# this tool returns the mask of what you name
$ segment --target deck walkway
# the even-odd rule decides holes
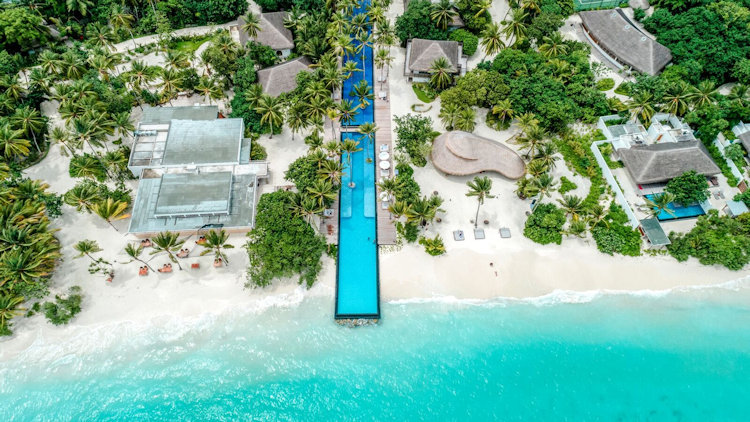
[[[337,195],[336,199],[329,209],[333,212],[328,216],[322,216],[320,221],[319,232],[326,237],[326,242],[329,244],[333,244],[338,245],[339,241],[339,200]],[[323,139],[327,140],[338,139],[334,135],[331,129],[331,121],[327,117],[324,121]],[[340,136],[341,128],[338,119],[334,123],[334,127],[336,131],[336,135]]]
[[[375,123],[378,128],[375,138],[375,153],[377,157],[381,150],[381,145],[386,145],[390,157],[389,161],[391,165],[388,171],[390,177],[394,177],[395,166],[393,158],[392,123],[390,105],[390,98],[389,79],[383,84],[376,81],[375,85],[373,89],[376,95],[375,102]],[[378,245],[395,245],[397,238],[395,223],[396,221],[387,208],[383,208],[384,203],[380,198],[381,191],[378,187],[377,194],[377,205],[376,209],[377,217],[377,233]],[[378,165],[376,168],[376,180],[380,180],[384,176]],[[380,72],[373,66],[373,74],[380,77]],[[382,161],[378,159],[378,164]]]

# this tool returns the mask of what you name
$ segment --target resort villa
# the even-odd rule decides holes
[[[251,139],[245,138],[243,120],[218,118],[218,106],[189,106],[185,107],[153,107],[144,109],[143,116],[137,128],[128,167],[134,175],[140,178],[128,232],[139,235],[149,235],[166,230],[187,233],[209,227],[222,227],[230,231],[248,231],[254,224],[258,180],[268,176],[267,162],[250,162]]]
[[[287,12],[275,12],[271,13],[263,13],[259,15],[260,21],[260,27],[256,37],[250,37],[247,32],[242,29],[245,22],[244,17],[240,17],[238,21],[238,26],[240,42],[242,46],[246,45],[248,41],[254,41],[272,48],[280,58],[287,58],[290,54],[295,45],[293,35],[290,29],[284,27],[284,20],[287,16]]]
[[[462,43],[454,41],[446,41],[428,40],[415,38],[407,41],[406,48],[404,74],[411,82],[428,82],[431,76],[429,71],[434,62],[441,58],[446,59],[450,67],[450,73],[457,76],[459,75],[463,76],[467,70],[467,56],[463,55],[463,47]]]
[[[309,72],[313,71],[308,67],[311,63],[306,57],[302,56],[258,71],[258,81],[263,89],[263,93],[275,97],[293,91],[297,86],[297,75],[301,72]]]
[[[611,10],[595,10],[578,12],[582,22],[583,33],[588,42],[618,70],[623,69],[626,65],[637,71],[650,75],[657,75],[672,60],[670,49],[655,41],[651,35],[631,21],[619,7]]]

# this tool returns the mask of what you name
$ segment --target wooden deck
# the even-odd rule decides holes
[[[320,222],[319,231],[326,239],[327,243],[338,245],[339,237],[339,202],[338,197],[331,206],[333,212],[331,216],[321,216]],[[324,128],[323,132],[324,140],[331,140],[336,139],[331,129],[331,123],[330,119],[326,118],[324,120]],[[336,131],[336,135],[340,135],[341,128],[338,119],[334,122],[334,127]]]
[[[375,119],[375,123],[378,129],[375,138],[375,156],[377,157],[381,150],[381,145],[386,145],[390,157],[389,161],[391,165],[388,171],[388,177],[393,177],[395,168],[393,159],[392,124],[390,105],[390,99],[389,80],[382,84],[376,81],[381,73],[373,65],[373,71],[376,76],[373,90],[375,94],[375,108],[374,113]],[[395,224],[396,220],[392,216],[388,209],[383,207],[384,202],[380,200],[380,190],[378,187],[377,192],[377,203],[376,207],[377,215],[377,239],[379,245],[392,245],[396,244],[397,235]],[[376,181],[386,176],[381,173],[379,166],[381,160],[376,159]],[[383,93],[385,93],[385,99],[381,98]]]

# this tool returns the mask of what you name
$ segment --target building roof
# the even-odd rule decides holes
[[[653,246],[663,246],[671,244],[671,242],[659,222],[656,218],[649,218],[647,219],[640,220],[640,224],[642,229],[649,241]]]
[[[639,28],[623,13],[620,8],[609,10],[596,10],[579,12],[584,26],[591,37],[601,46],[616,57],[620,61],[639,71],[652,75],[658,74],[672,59],[670,50],[654,40]]]
[[[264,93],[275,97],[283,93],[292,92],[297,86],[297,82],[296,78],[299,72],[311,72],[309,66],[311,63],[307,58],[303,56],[258,71],[258,78],[259,82],[263,88]]]
[[[689,141],[685,142],[669,142],[640,146],[634,146],[628,149],[617,150],[623,162],[636,184],[647,184],[665,182],[692,170],[707,176],[711,176],[720,173],[720,170],[700,141]]]
[[[459,71],[459,67],[462,49],[460,43],[455,41],[448,41],[426,40],[417,38],[409,40],[407,47],[409,51],[407,55],[408,59],[407,71],[425,73],[429,72],[430,68],[435,61],[443,56],[449,62],[451,72],[456,73]]]
[[[232,172],[193,173],[169,173],[162,175],[154,213],[154,217],[162,217],[229,214],[229,209],[231,196]]]
[[[170,124],[161,164],[165,166],[211,164],[220,164],[239,163],[241,146],[244,133],[244,127],[242,118],[232,118],[230,119],[218,119],[211,121],[177,120],[172,120]]]
[[[208,225],[216,225],[227,228],[249,229],[254,223],[254,219],[257,176],[251,173],[231,175],[231,188],[226,190],[226,173],[219,173],[204,172],[190,175],[186,180],[187,185],[169,187],[166,192],[162,193],[162,182],[176,183],[178,179],[171,179],[172,176],[185,176],[185,174],[166,174],[162,177],[141,178],[134,204],[128,233],[151,234],[167,230],[181,232],[193,232]],[[157,216],[157,206],[160,200],[168,206],[174,206],[176,211],[187,210],[192,206],[197,211],[209,211],[198,214]],[[162,198],[169,192],[169,201]],[[216,200],[216,205],[210,202],[205,199]],[[220,195],[213,191],[221,191]],[[221,207],[221,211],[213,212]]]
[[[460,131],[451,131],[438,136],[434,141],[431,155],[433,163],[438,170],[453,175],[469,175],[485,171],[494,171],[510,179],[520,179],[525,173],[525,164],[521,157],[514,151],[501,143],[466,132]]]
[[[749,154],[750,152],[750,131],[740,134],[738,137],[744,147]]]
[[[185,120],[213,120],[217,118],[219,111],[218,106],[205,106],[159,107],[144,106],[140,122],[143,124],[168,124],[172,119]]]
[[[745,203],[741,201],[727,200],[726,207],[725,211],[726,211],[728,215],[734,217],[750,212],[750,211]]]
[[[276,50],[284,50],[294,48],[294,40],[292,32],[284,26],[284,20],[287,16],[287,12],[262,13],[260,16],[260,21],[258,33],[256,37],[250,38],[245,30],[241,30],[245,22],[244,17],[240,17],[238,21],[238,26],[240,37],[240,43],[244,46],[248,41],[252,40]]]

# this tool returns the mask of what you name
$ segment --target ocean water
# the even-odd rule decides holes
[[[376,326],[349,328],[336,325],[331,318],[332,297],[311,298],[258,311],[248,310],[188,321],[167,321],[149,329],[124,325],[91,332],[72,341],[82,347],[45,348],[38,344],[12,360],[0,363],[0,414],[4,421],[51,420],[103,420],[107,421],[182,420],[587,420],[721,421],[748,420],[750,408],[750,283],[746,281],[719,287],[650,294],[559,293],[535,300],[456,301],[452,300],[391,302],[383,305],[383,320]]]

